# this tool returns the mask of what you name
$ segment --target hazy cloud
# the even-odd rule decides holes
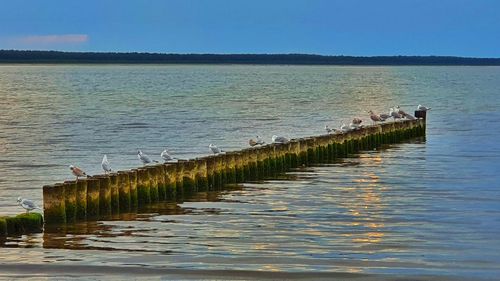
[[[14,48],[35,48],[39,49],[60,48],[69,48],[76,47],[89,41],[89,36],[85,34],[55,34],[51,35],[33,35],[16,37],[6,38],[0,41],[4,43],[0,45],[1,50],[1,45],[5,45],[5,47]]]
[[[20,43],[25,44],[76,44],[83,43],[88,41],[88,35],[84,34],[64,34],[60,35],[37,35],[21,37],[15,38],[14,40]]]

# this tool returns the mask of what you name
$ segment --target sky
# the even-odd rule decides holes
[[[311,54],[368,56],[385,55],[443,55],[477,57],[500,57],[500,1],[496,0],[267,0],[94,0],[77,1],[56,0],[2,0],[0,10],[0,49],[83,51],[124,52],[197,53],[305,53]]]

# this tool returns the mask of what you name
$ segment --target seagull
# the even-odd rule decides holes
[[[404,117],[406,115],[408,115],[406,112],[401,109],[399,105],[395,107],[396,111],[401,115]]]
[[[395,112],[394,108],[391,108],[390,110],[390,114],[392,118],[393,116],[394,120],[402,118],[401,114],[399,114],[396,110]]]
[[[408,120],[413,120],[417,119],[413,116],[409,114],[405,113],[406,114],[402,114],[404,115],[402,116]]]
[[[142,165],[146,165],[153,162],[158,163],[158,161],[154,160],[151,159],[148,155],[144,154],[143,153],[141,150],[138,150],[138,155],[137,153],[138,159],[144,164]]]
[[[105,173],[106,174],[112,171],[110,164],[107,158],[107,155],[104,155],[102,161],[101,166]]]
[[[168,150],[166,149],[162,151],[160,155],[161,157],[165,162],[166,163],[170,162],[174,162],[177,161],[177,158],[172,157],[168,152]]]
[[[265,143],[260,136],[259,137],[257,134],[256,139],[250,139],[249,141],[249,145],[253,147],[253,146],[260,145],[264,145]]]
[[[334,133],[334,129],[329,128],[329,126],[327,125],[325,125],[325,129],[328,134],[332,133],[333,131]]]
[[[376,124],[376,122],[381,122],[386,120],[384,119],[380,116],[376,114],[371,110],[367,112],[370,114],[370,119],[374,122],[372,123]]]
[[[340,127],[340,131],[343,133],[347,132],[351,130],[351,128],[344,123],[342,123],[342,125]]]
[[[272,137],[272,142],[275,143],[281,143],[283,144],[289,142],[289,141],[290,140],[285,137],[274,135]]]
[[[19,205],[26,210],[27,213],[35,209],[41,210],[41,208],[36,205],[33,201],[26,199],[21,198],[23,197],[18,197],[17,200],[18,205]]]
[[[381,121],[383,122],[390,118],[392,116],[389,114],[382,113],[378,115],[382,120]]]
[[[359,124],[357,124],[352,122],[349,124],[349,128],[352,130],[357,130],[361,128],[362,126]]]
[[[73,165],[70,165],[69,167],[73,174],[74,175],[76,176],[76,181],[78,181],[78,178],[81,177],[85,176],[88,177],[88,175],[81,169]]]
[[[432,109],[429,107],[424,106],[420,104],[417,106],[417,110],[420,111],[427,111]]]
[[[360,118],[355,118],[352,120],[352,124],[359,125],[363,122],[362,121]]]
[[[223,152],[223,150],[222,150],[215,145],[214,144],[210,144],[209,147],[210,151],[215,154],[218,154]]]

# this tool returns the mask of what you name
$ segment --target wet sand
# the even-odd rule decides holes
[[[279,272],[240,270],[197,270],[173,268],[151,268],[129,267],[100,266],[70,265],[18,264],[16,265],[0,265],[0,279],[5,280],[18,279],[27,279],[38,280],[47,278],[53,280],[80,279],[78,278],[97,280],[103,279],[110,280],[138,279],[157,280],[161,279],[164,280],[342,280],[365,281],[377,281],[381,280],[396,281],[408,280],[417,281],[463,281],[471,279],[454,276],[447,277],[443,276],[423,275],[418,276],[408,275],[369,274],[336,272]],[[486,281],[489,279],[473,279],[478,280]]]

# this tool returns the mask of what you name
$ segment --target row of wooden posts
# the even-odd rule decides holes
[[[296,167],[318,163],[327,163],[361,150],[369,150],[384,144],[396,143],[414,137],[425,136],[425,119],[394,122],[364,127],[360,129],[341,134],[333,134],[296,139],[284,144],[271,144],[230,152],[167,164],[152,165],[105,175],[100,175],[74,181],[68,181],[43,187],[43,201],[45,224],[62,224],[75,222],[107,219],[117,214],[135,212],[142,207],[158,202],[178,200],[195,192],[218,190],[225,185],[268,178]]]

